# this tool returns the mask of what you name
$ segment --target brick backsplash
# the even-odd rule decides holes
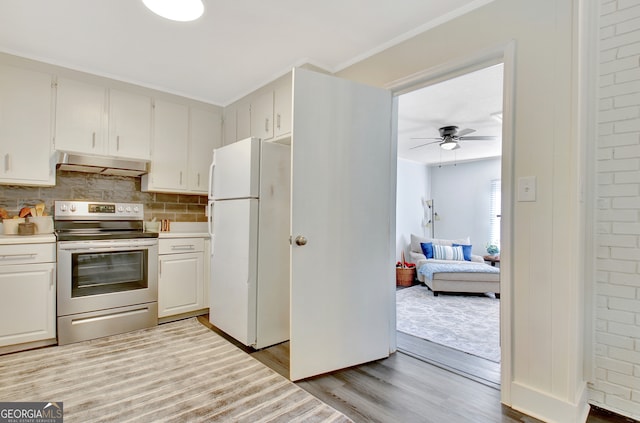
[[[22,206],[33,206],[38,203],[45,203],[47,213],[53,214],[53,200],[83,200],[113,202],[135,202],[144,204],[145,212],[145,221],[154,218],[180,222],[206,222],[205,212],[207,201],[207,196],[141,192],[141,183],[140,178],[119,176],[106,176],[88,173],[62,171],[58,170],[56,175],[56,187],[32,187],[16,185],[0,185],[0,206],[8,210],[11,215],[17,214]]]

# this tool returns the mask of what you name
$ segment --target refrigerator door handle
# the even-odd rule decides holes
[[[212,163],[211,164],[209,168],[209,181],[208,194],[208,198],[211,199],[213,198],[213,184],[214,174],[213,174],[215,166],[215,150],[214,150]]]
[[[213,234],[213,213],[214,201],[208,201],[207,208],[207,220],[208,232],[212,238]]]

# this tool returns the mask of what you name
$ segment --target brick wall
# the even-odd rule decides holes
[[[12,214],[16,214],[22,206],[32,206],[41,202],[45,203],[47,212],[52,215],[53,200],[86,200],[112,202],[132,202],[143,203],[145,208],[145,220],[149,220],[154,217],[179,222],[206,222],[205,212],[207,200],[207,196],[152,193],[141,192],[140,178],[115,176],[103,176],[89,173],[58,171],[56,187],[32,187],[5,185],[0,185],[0,206],[6,209]]]
[[[601,0],[599,22],[599,106],[597,155],[597,196],[598,200],[596,245],[597,249],[596,268],[595,379],[591,385],[590,403],[638,419],[640,415],[640,0]]]

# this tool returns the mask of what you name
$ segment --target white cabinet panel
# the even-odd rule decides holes
[[[222,146],[221,137],[221,118],[220,114],[205,110],[192,107],[190,110],[190,124],[189,147],[188,170],[188,191],[193,193],[206,195],[208,191],[208,173],[214,149]]]
[[[154,138],[150,174],[142,176],[142,191],[149,191],[182,193],[206,195],[208,191],[208,175],[213,149],[221,146],[222,126],[221,114],[214,111],[181,104],[158,100],[154,107]]]
[[[225,107],[224,112],[224,144],[227,145],[233,142],[250,137],[254,137],[269,141],[273,140],[277,141],[284,140],[291,136],[292,118],[292,73],[289,73],[237,102]]]
[[[56,100],[56,122],[55,145],[56,150],[103,155],[104,153],[104,145],[106,141],[104,131],[106,116],[105,108],[106,100],[106,88],[63,78],[58,78]]]
[[[205,297],[205,283],[204,238],[178,238],[176,239],[160,239],[159,244],[159,254],[158,310],[158,317],[163,318],[201,310],[207,308],[207,301]]]
[[[55,313],[56,308],[55,263],[41,263],[39,264],[0,266],[0,289],[3,293],[0,297],[0,346],[6,346],[56,338]]]
[[[186,105],[157,100],[154,107],[154,134],[152,160],[150,173],[142,177],[142,187],[144,191],[171,191],[176,192],[187,190],[187,174],[188,150],[187,146],[188,136],[188,109]]]
[[[108,155],[130,158],[150,159],[151,127],[151,101],[149,97],[117,90],[111,89],[109,93],[109,130]]]
[[[274,94],[272,90],[254,99],[251,103],[251,136],[259,138],[263,140],[271,140],[273,137],[273,119],[274,103],[273,105]]]
[[[237,122],[236,113],[236,108],[233,104],[224,108],[223,117],[223,144],[227,145],[237,141],[236,132],[236,126]]]
[[[50,163],[52,148],[52,79],[51,75],[21,69],[0,64],[0,183],[31,185],[55,185],[55,172]]]
[[[292,81],[290,73],[289,75],[277,81],[274,93],[274,140],[291,134],[292,118]]]
[[[251,136],[251,104],[247,101],[237,103],[236,108],[236,141],[239,140],[245,139]]]
[[[109,90],[103,87],[59,77],[57,84],[55,150],[146,160],[150,159],[151,99],[145,96],[113,89]]]

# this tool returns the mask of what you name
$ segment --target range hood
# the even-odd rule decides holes
[[[57,168],[61,170],[94,173],[105,175],[130,176],[137,177],[141,176],[149,172],[149,162],[142,160],[125,159],[109,157],[95,156],[57,151]]]

